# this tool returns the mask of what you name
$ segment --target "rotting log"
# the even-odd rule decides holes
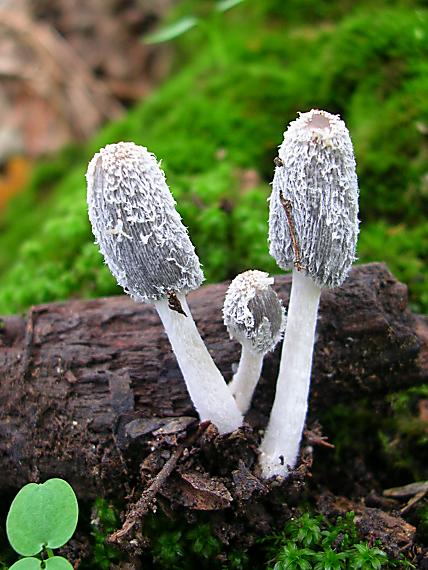
[[[0,323],[0,487],[3,491],[14,490],[29,481],[60,475],[72,484],[81,498],[126,492],[127,449],[118,444],[118,434],[133,421],[152,418],[178,418],[195,415],[166,336],[152,306],[135,303],[126,296],[85,301],[76,300],[33,307],[25,317],[4,317]],[[426,318],[412,314],[408,308],[406,286],[398,282],[382,263],[355,267],[343,287],[322,293],[313,372],[310,410],[313,417],[332,403],[349,402],[366,394],[377,400],[390,391],[428,381],[428,322]],[[232,374],[232,364],[239,359],[239,345],[230,339],[222,322],[221,310],[227,283],[203,287],[189,295],[189,304],[200,331],[219,367],[228,380]],[[262,380],[256,392],[253,406],[248,418],[250,424],[258,428],[265,424],[272,401],[279,354],[279,348],[265,360]],[[290,287],[290,276],[277,276],[274,287],[287,306]]]

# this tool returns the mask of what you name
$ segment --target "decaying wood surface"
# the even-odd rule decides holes
[[[186,426],[195,414],[166,336],[154,309],[121,296],[112,298],[51,304],[33,307],[25,317],[4,317],[0,324],[0,487],[3,491],[15,489],[30,481],[58,475],[68,480],[82,498],[111,493],[126,493],[124,485],[128,448],[123,441],[164,426],[166,420]],[[391,390],[428,381],[428,322],[426,318],[414,315],[408,310],[406,286],[396,281],[383,264],[371,264],[354,268],[343,288],[322,293],[313,372],[310,411],[312,418],[333,403],[351,401],[368,394],[375,402]],[[230,340],[222,321],[221,310],[227,283],[204,287],[188,296],[193,315],[213,357],[227,379],[232,376],[232,364],[239,359],[239,345]],[[279,355],[278,349],[266,359],[263,374],[248,421],[257,428],[265,424],[272,400]],[[291,281],[289,276],[278,276],[274,287],[287,306]]]

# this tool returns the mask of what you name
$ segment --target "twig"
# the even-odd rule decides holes
[[[139,500],[131,507],[121,528],[113,533],[107,538],[107,542],[111,544],[121,544],[130,534],[133,529],[141,520],[153,506],[155,498],[168,478],[174,470],[185,449],[194,443],[204,432],[210,424],[210,422],[201,422],[196,432],[187,438],[174,452],[154,478],[151,483],[143,492]]]
[[[400,514],[403,515],[410,511],[418,502],[426,496],[427,492],[427,490],[422,490],[409,500],[405,506],[401,509],[400,510]]]
[[[321,434],[321,429],[318,425],[311,430],[306,429],[304,433],[306,440],[312,445],[318,445],[333,449],[336,447],[328,441],[328,437]]]
[[[294,267],[299,271],[304,269],[302,265],[300,251],[296,235],[296,231],[293,216],[292,207],[292,203],[288,198],[287,200],[281,191],[279,198],[282,205],[284,209],[287,221],[289,228],[290,235],[295,258],[294,263]]]
[[[420,482],[416,482],[408,484],[403,486],[387,489],[383,491],[383,495],[387,497],[400,498],[405,498],[412,497],[421,492],[428,492],[428,481],[424,481]]]
[[[400,514],[405,514],[409,511],[422,499],[428,494],[428,481],[422,481],[420,482],[416,482],[399,487],[387,489],[383,491],[383,495],[387,497],[391,497],[399,499],[409,498],[409,499],[405,506],[400,509]]]

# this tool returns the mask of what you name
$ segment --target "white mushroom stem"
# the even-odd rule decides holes
[[[184,294],[176,294],[187,317],[170,309],[166,299],[155,301],[154,305],[161,319],[186,383],[191,399],[202,421],[209,420],[218,428],[220,434],[229,433],[239,428],[242,424],[243,418],[230,391],[201,338],[191,314]]]
[[[252,350],[249,346],[242,345],[241,356],[237,371],[228,386],[237,403],[239,410],[244,414],[247,412],[251,404],[253,394],[260,378],[264,357],[263,353]]]
[[[263,476],[267,478],[277,475],[286,476],[290,468],[295,467],[307,411],[314,342],[318,308],[321,290],[312,280],[301,271],[294,269],[286,330],[283,345],[275,398],[270,417],[269,423],[261,445],[260,463],[262,468]]]

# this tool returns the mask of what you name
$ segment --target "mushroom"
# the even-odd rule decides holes
[[[354,260],[359,227],[358,214],[358,187],[352,143],[346,126],[339,117],[320,110],[311,110],[290,123],[279,150],[279,157],[275,161],[276,166],[270,203],[269,235],[270,253],[282,269],[293,268],[291,293],[275,398],[267,428],[261,444],[260,463],[264,477],[279,475],[285,476],[295,466],[306,416],[318,306],[322,288],[332,288],[340,286],[346,278]]]
[[[284,309],[278,297],[271,287],[275,280],[266,273],[256,270],[248,270],[235,278],[231,283],[226,294],[223,310],[224,323],[228,330],[230,337],[236,339],[242,346],[240,361],[229,387],[236,400],[239,409],[244,414],[248,411],[256,387],[260,377],[264,356],[269,352],[273,350],[280,339],[285,325]]]
[[[86,176],[88,191],[87,196],[89,216],[95,237],[107,265],[121,287],[136,300],[153,304],[157,311],[166,331],[185,381],[191,398],[201,420],[209,420],[216,425],[221,434],[236,430],[242,423],[243,418],[221,374],[214,363],[198,332],[186,301],[186,293],[199,287],[204,279],[199,260],[187,232],[175,207],[175,203],[155,156],[144,147],[131,143],[122,142],[107,146],[95,155],[89,164]]]

